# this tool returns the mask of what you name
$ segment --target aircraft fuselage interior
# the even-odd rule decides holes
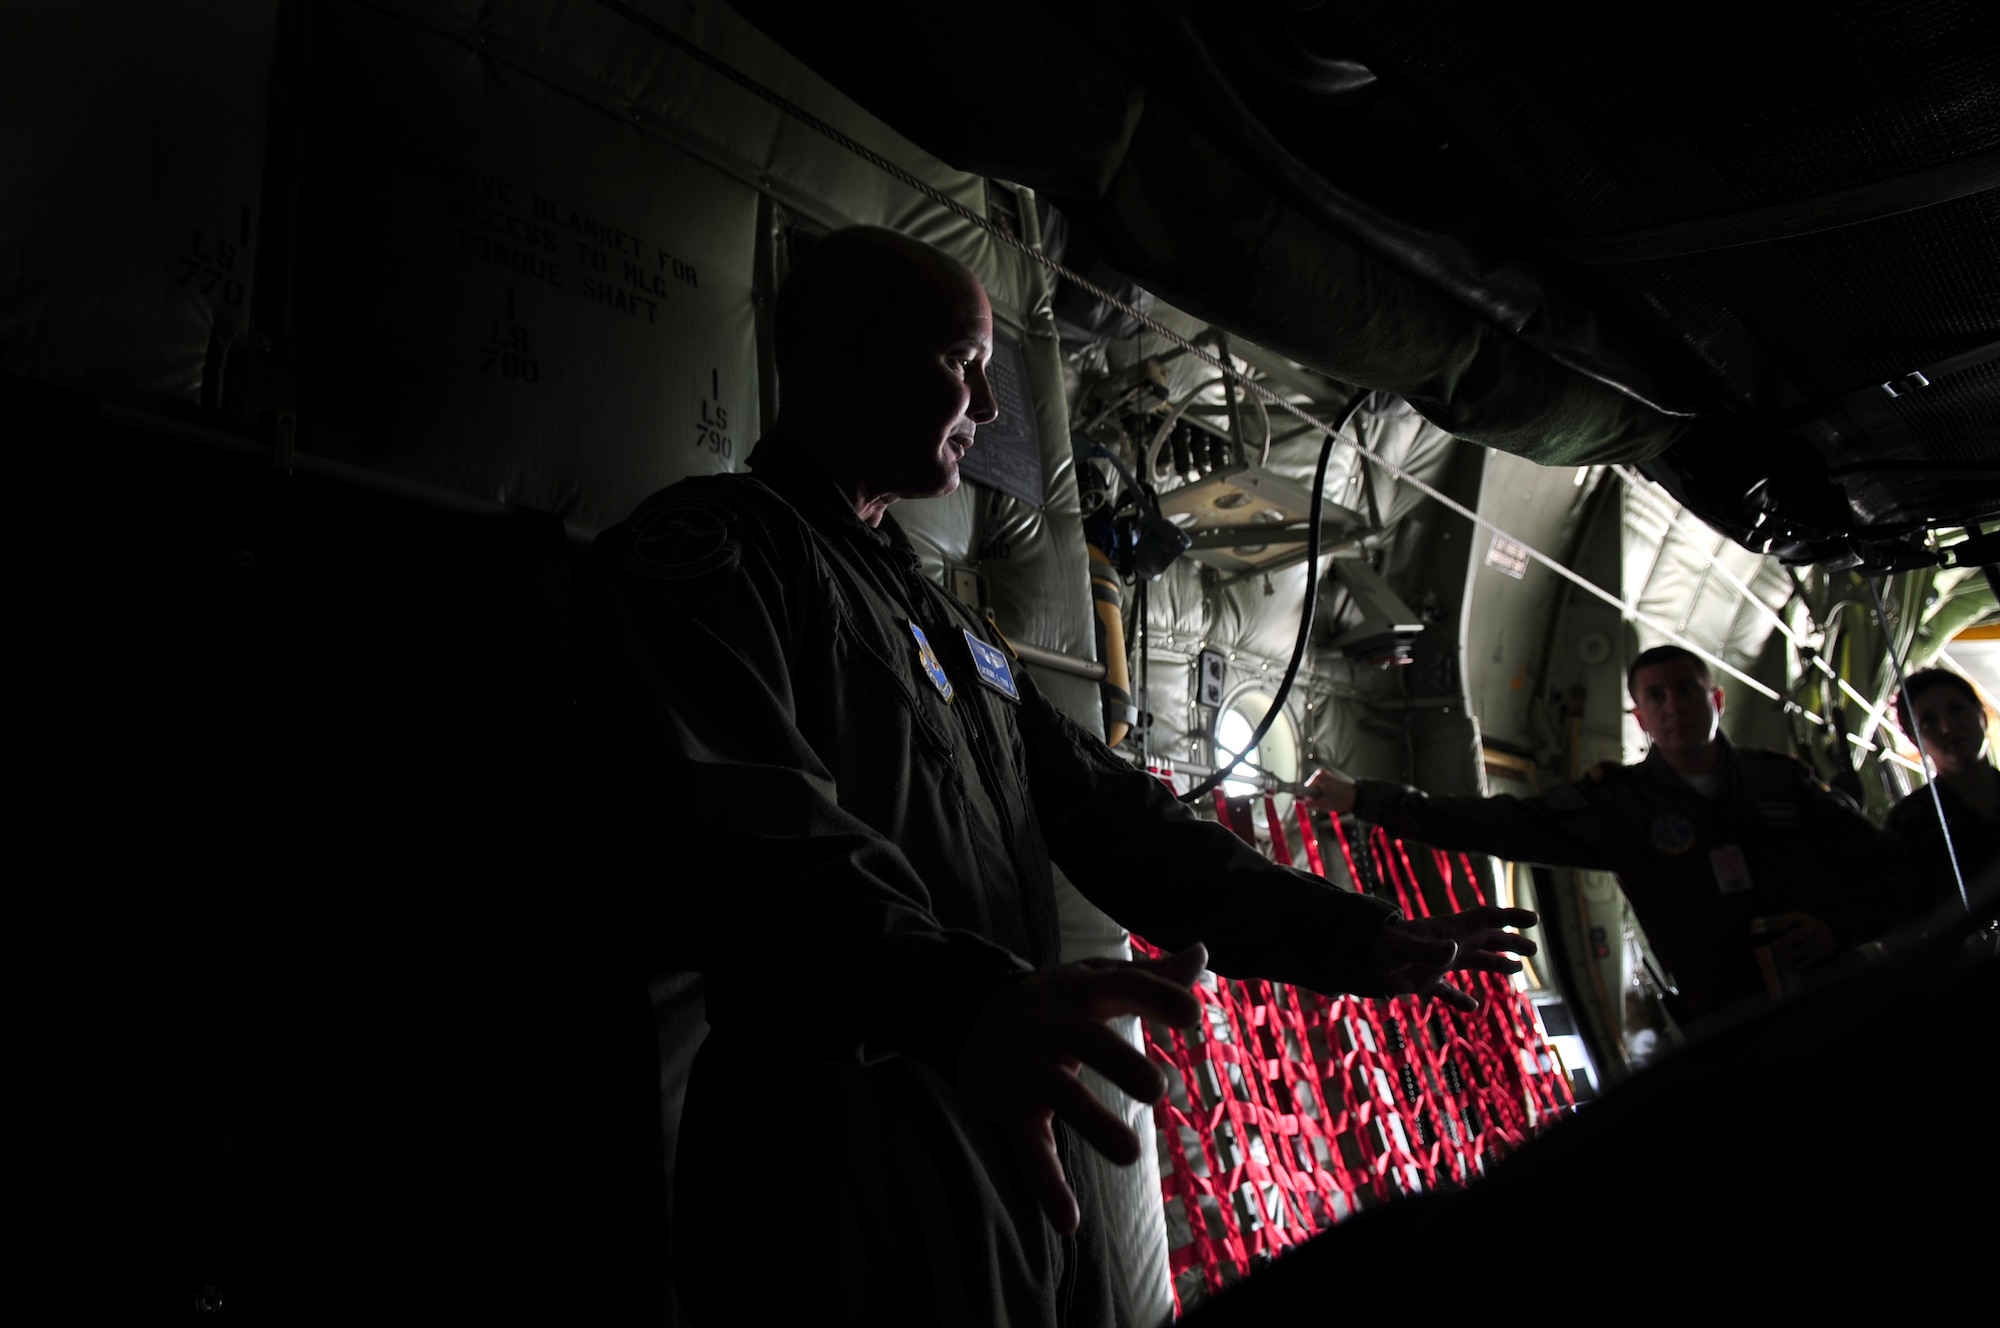
[[[30,961],[82,1167],[50,1203],[73,1307],[137,1298],[214,1323],[681,1323],[869,1322],[858,1267],[906,1267],[946,1322],[1143,1325],[1478,1305],[1480,1313],[1947,1311],[1976,1291],[1996,1234],[1985,1205],[2000,773],[2000,11],[1987,4],[1264,0],[987,7],[704,0],[13,0],[0,9],[0,422],[27,474],[25,867],[62,943]],[[1087,1205],[1078,1238],[1029,1222],[1022,1299],[995,1306],[919,1249],[883,1254],[931,1181],[855,1190],[853,1075],[888,1073],[894,1049],[827,1061],[810,1026],[885,1000],[863,954],[838,981],[798,980],[790,906],[746,907],[791,860],[802,798],[875,806],[810,754],[789,784],[691,762],[644,789],[605,766],[603,559],[656,493],[726,494],[781,419],[830,409],[781,379],[780,295],[828,239],[858,226],[919,240],[978,280],[992,332],[947,491],[892,506],[937,620],[896,622],[895,716],[829,710],[865,742],[1049,705],[1102,780],[1146,775],[1160,822],[1214,821],[1249,867],[1367,896],[1420,930],[1466,908],[1534,909],[1521,972],[1459,972],[1476,1011],[1417,988],[1322,992],[1215,960],[1188,1028],[1118,1009],[1103,1020],[1163,1077],[1165,1097],[1139,1102],[1074,1056],[1062,1071],[1143,1145],[1126,1166],[1055,1138]],[[1170,960],[1180,944],[1098,904],[1032,737],[977,756],[1022,765],[1055,861],[1046,972]],[[756,639],[648,637],[701,733],[758,730]],[[660,583],[738,569],[747,519],[685,498]],[[874,365],[889,286],[815,325],[827,363]],[[727,1292],[676,1293],[672,1248],[705,1225],[730,1249]],[[771,695],[807,740],[857,633]],[[901,405],[859,377],[842,391],[841,438],[903,429]],[[128,1202],[140,1166],[101,1159],[137,1116],[174,1179]],[[723,1208],[675,1201],[690,1162],[740,1181]],[[756,1054],[696,1072],[712,1014]],[[168,1069],[140,1072],[129,1051],[165,1023]],[[617,722],[670,735],[689,724],[625,701]]]

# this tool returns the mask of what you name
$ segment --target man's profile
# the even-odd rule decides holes
[[[998,410],[984,372],[992,348],[991,307],[972,272],[934,249],[890,232],[859,227],[821,240],[781,292],[775,318],[782,410],[749,459],[751,473],[687,480],[655,495],[596,543],[591,574],[594,674],[589,720],[610,854],[608,910],[635,966],[701,973],[712,1030],[693,1067],[677,1160],[675,1277],[696,1323],[726,1322],[750,1310],[839,1322],[1117,1323],[1099,1205],[1076,1164],[1084,1149],[1127,1162],[1145,1145],[1076,1075],[1087,1064],[1135,1098],[1158,1099],[1162,1074],[1104,1022],[1123,1013],[1186,1023],[1198,1009],[1188,989],[1211,953],[1218,969],[1330,991],[1417,992],[1471,1005],[1443,976],[1452,968],[1511,973],[1532,945],[1502,929],[1533,921],[1524,910],[1481,909],[1423,922],[1270,861],[1190,810],[1051,705],[999,635],[928,578],[889,508],[955,488],[960,460]],[[1160,961],[1059,963],[1052,863],[1113,918],[1175,952]],[[751,1232],[786,1262],[784,1275],[747,1284],[729,1270]],[[774,1232],[772,1195],[801,1189],[813,1222]]]

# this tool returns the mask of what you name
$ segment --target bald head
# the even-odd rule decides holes
[[[821,470],[848,492],[862,518],[874,524],[893,501],[947,494],[959,485],[958,463],[974,444],[976,427],[997,418],[997,404],[984,373],[992,352],[992,315],[984,290],[969,268],[926,244],[880,228],[852,228],[829,235],[808,251],[779,294],[774,317],[780,396],[778,443],[784,452]]]
[[[775,347],[781,394],[790,400],[851,376],[848,354],[884,331],[902,332],[913,319],[979,285],[966,266],[926,243],[884,228],[863,226],[836,231],[816,242],[789,276],[778,297],[774,315]]]

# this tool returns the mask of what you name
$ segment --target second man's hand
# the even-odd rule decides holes
[[[1078,1227],[1079,1211],[1056,1149],[1052,1120],[1059,1114],[1090,1146],[1117,1164],[1137,1161],[1143,1144],[1115,1110],[1098,1099],[1076,1074],[1079,1065],[1089,1065],[1134,1099],[1151,1104],[1162,1098],[1167,1083],[1161,1070],[1105,1023],[1115,1016],[1131,1015],[1183,1027],[1199,1019],[1200,1006],[1191,988],[1207,961],[1206,949],[1197,943],[1174,955],[1142,961],[1088,960],[1006,981],[989,997],[968,1032],[959,1057],[957,1082],[978,1109],[1001,1126],[1021,1161],[1040,1204],[1057,1230],[1067,1235]]]
[[[1315,771],[1298,797],[1311,809],[1323,811],[1330,815],[1342,815],[1352,813],[1356,804],[1356,786],[1351,782],[1324,769]]]
[[[1446,973],[1458,970],[1481,971],[1512,975],[1523,967],[1512,955],[1533,955],[1537,949],[1533,941],[1504,929],[1534,926],[1539,917],[1531,910],[1479,907],[1451,915],[1395,922],[1385,926],[1371,953],[1371,961],[1393,994],[1417,993],[1434,996],[1462,1010],[1478,1009],[1478,999],[1444,979]],[[1357,785],[1323,768],[1314,772],[1298,797],[1308,808],[1336,816],[1353,813],[1357,803]]]
[[[1771,942],[1772,952],[1780,964],[1793,972],[1802,973],[1834,956],[1839,948],[1835,932],[1826,922],[1809,914],[1793,911],[1773,915],[1767,920],[1779,927],[1779,933]]]
[[[1385,925],[1370,954],[1373,964],[1392,994],[1412,993],[1433,996],[1465,1011],[1477,1010],[1479,1003],[1475,997],[1444,979],[1452,971],[1490,972],[1509,975],[1521,971],[1522,964],[1510,955],[1534,955],[1538,948],[1532,940],[1504,929],[1534,926],[1539,915],[1527,909],[1484,906],[1426,919],[1392,921]]]

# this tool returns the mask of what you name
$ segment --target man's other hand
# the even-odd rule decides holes
[[[1297,795],[1309,808],[1326,812],[1330,815],[1348,814],[1354,810],[1356,799],[1356,786],[1351,782],[1327,770],[1319,769],[1314,772],[1303,791]]]
[[[1480,1003],[1470,994],[1444,980],[1444,974],[1456,970],[1483,971],[1510,975],[1521,971],[1522,964],[1508,955],[1533,955],[1538,948],[1532,940],[1502,929],[1533,926],[1539,915],[1526,909],[1483,906],[1429,919],[1399,920],[1385,925],[1372,950],[1371,960],[1393,994],[1418,993],[1437,997],[1462,1010],[1476,1010]]]
[[[1137,1101],[1159,1102],[1167,1087],[1163,1072],[1104,1021],[1129,1014],[1181,1027],[1197,1021],[1201,1007],[1191,988],[1207,962],[1205,948],[1198,943],[1173,956],[1130,962],[1095,958],[1007,981],[989,997],[968,1032],[958,1062],[958,1085],[1008,1136],[1051,1223],[1065,1235],[1076,1230],[1080,1212],[1057,1153],[1052,1121],[1059,1114],[1089,1145],[1114,1162],[1127,1166],[1141,1156],[1142,1142],[1117,1112],[1098,1099],[1075,1073],[1080,1065],[1089,1065]]]
[[[1767,920],[1781,929],[1769,942],[1773,957],[1781,967],[1795,973],[1802,973],[1832,957],[1838,949],[1837,938],[1831,927],[1821,919],[1801,912],[1786,912],[1773,915]]]

